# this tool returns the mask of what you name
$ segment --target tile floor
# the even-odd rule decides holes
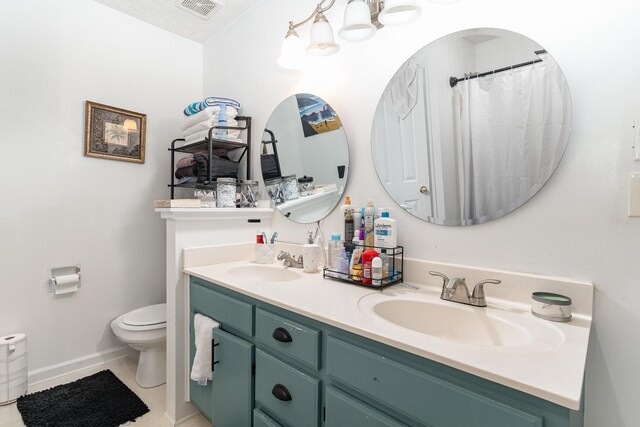
[[[105,369],[109,369],[124,383],[143,400],[149,408],[150,412],[137,419],[135,423],[130,423],[128,427],[172,427],[164,415],[166,398],[166,385],[146,389],[139,386],[135,381],[136,361],[128,357],[124,357],[93,367],[29,387],[28,392],[30,393],[50,388],[57,385],[67,383],[98,372]],[[15,402],[10,405],[0,406],[0,427],[25,427]],[[211,423],[203,416],[199,415],[189,419],[180,425],[180,427],[211,427]]]

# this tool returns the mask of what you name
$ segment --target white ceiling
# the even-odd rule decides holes
[[[260,0],[220,0],[216,2],[224,4],[207,21],[175,6],[176,0],[93,0],[99,3],[151,24],[192,40],[202,43],[210,38],[231,23]]]

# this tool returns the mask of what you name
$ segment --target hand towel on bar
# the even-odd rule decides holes
[[[202,121],[208,120],[218,115],[220,111],[220,106],[214,106],[212,107],[208,107],[196,114],[189,116],[183,116],[183,120],[181,128],[184,130]],[[227,106],[227,116],[228,120],[233,119],[238,116],[238,112],[234,107]]]
[[[216,106],[225,105],[233,107],[237,110],[241,110],[241,106],[238,101],[227,98],[219,97],[208,97],[201,101],[195,102],[188,105],[184,110],[184,115],[189,116],[193,115],[209,107]]]
[[[227,130],[227,136],[222,136],[216,133],[215,129],[212,134],[213,138],[217,139],[226,140],[234,142],[243,142],[240,138],[240,130]],[[193,143],[191,142],[201,141],[208,137],[208,130],[204,130],[185,137],[185,143],[188,144]]]
[[[196,351],[190,377],[200,385],[206,385],[208,380],[212,380],[212,329],[220,327],[219,323],[208,317],[200,314],[195,314],[194,319],[195,343]]]
[[[200,122],[190,127],[183,131],[184,138],[203,130],[207,130],[213,126],[218,125],[217,115],[211,118],[211,119]],[[238,122],[234,119],[228,119],[226,126],[237,126]]]

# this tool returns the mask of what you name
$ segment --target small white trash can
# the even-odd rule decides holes
[[[8,404],[13,402],[19,397],[25,394],[27,390],[27,342],[25,334],[12,334],[0,338],[0,405]]]

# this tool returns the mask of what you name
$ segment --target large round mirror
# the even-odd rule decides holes
[[[567,83],[559,66],[543,47],[520,34],[498,29],[471,29],[448,35],[424,47],[403,64],[387,85],[378,104],[372,128],[372,150],[375,167],[381,182],[395,202],[412,214],[431,223],[458,226],[480,224],[506,215],[526,202],[539,191],[556,169],[564,153],[571,129],[571,101]]]
[[[290,96],[280,103],[272,113],[264,130],[261,147],[261,168],[266,190],[273,203],[280,212],[293,221],[301,223],[310,223],[323,219],[334,209],[341,197],[347,181],[349,165],[349,155],[346,135],[339,117],[330,105],[320,98],[311,94],[303,93]]]

